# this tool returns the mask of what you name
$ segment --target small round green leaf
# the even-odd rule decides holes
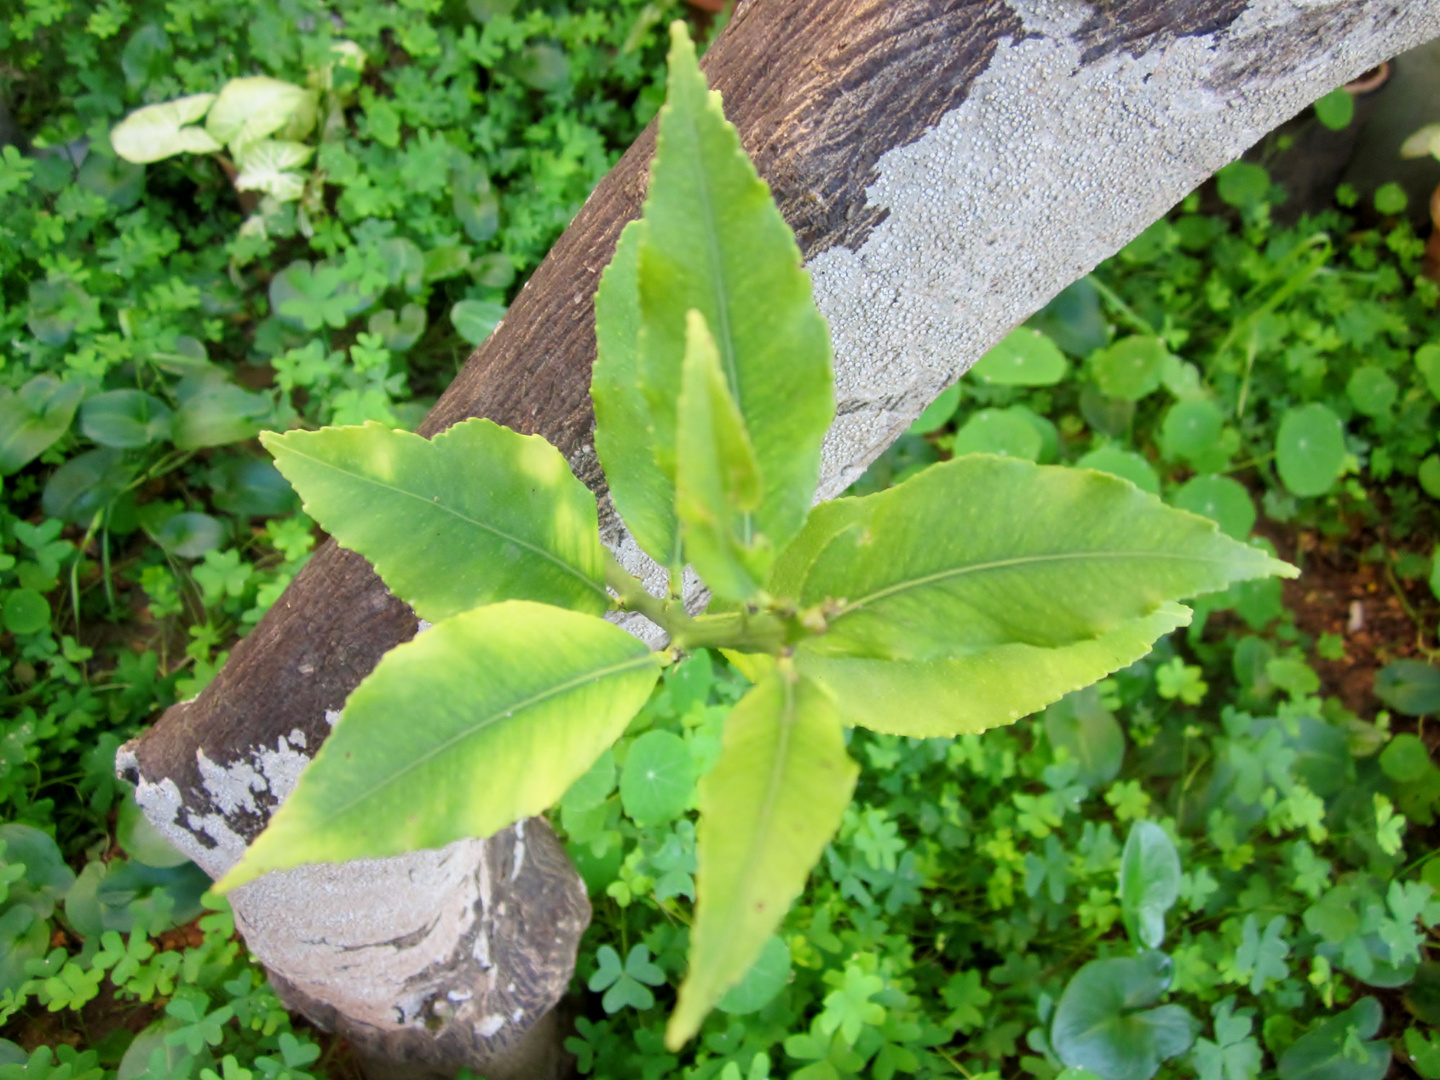
[[[22,588],[12,591],[5,599],[3,609],[3,622],[6,630],[15,634],[32,634],[48,627],[52,610],[42,594],[32,589]]]
[[[772,936],[764,945],[758,958],[744,977],[721,998],[716,1007],[721,1011],[731,1015],[747,1015],[758,1011],[774,999],[789,981],[793,972],[790,949],[782,937]]]
[[[1394,181],[1382,185],[1376,190],[1374,198],[1375,208],[1379,213],[1387,215],[1397,215],[1404,212],[1408,205],[1409,200],[1404,188]]]
[[[1352,122],[1355,112],[1354,97],[1341,86],[1316,101],[1313,106],[1317,118],[1325,127],[1335,131],[1343,130]]]
[[[450,317],[453,325],[462,338],[471,344],[477,346],[484,342],[504,318],[507,310],[505,306],[493,301],[463,300],[456,303],[452,308]]]
[[[1217,522],[1224,533],[1242,541],[1249,535],[1255,524],[1257,513],[1249,493],[1243,485],[1228,477],[1216,475],[1204,475],[1193,478],[1180,488],[1172,500],[1177,507],[1209,518]]]
[[[116,828],[116,837],[120,845],[131,859],[149,867],[170,868],[181,866],[190,861],[188,857],[176,850],[148,820],[143,811],[135,801],[133,792],[127,792],[118,812]]]
[[[1416,366],[1423,377],[1431,393],[1436,399],[1440,401],[1440,345],[1432,344],[1426,344],[1416,350],[1414,358]]]
[[[1407,715],[1416,716],[1440,713],[1440,669],[1422,661],[1412,660],[1398,660],[1389,664],[1377,674],[1373,691],[1387,706]]]
[[[456,218],[460,221],[470,239],[477,243],[483,243],[495,236],[499,228],[499,200],[491,184],[490,177],[482,165],[472,163],[454,170],[452,174],[452,203]]]
[[[1082,456],[1076,463],[1077,467],[1097,470],[1128,480],[1144,491],[1158,495],[1161,489],[1158,475],[1145,457],[1132,451],[1127,451],[1114,446],[1103,446]]]
[[[1440,455],[1431,454],[1422,461],[1417,472],[1417,479],[1422,489],[1433,498],[1440,499]]]
[[[1219,442],[1224,423],[1224,414],[1211,400],[1200,398],[1177,402],[1166,414],[1161,431],[1161,445],[1166,457],[1172,460],[1190,460],[1207,455]]]
[[[961,397],[961,385],[957,382],[940,393],[910,426],[907,433],[914,435],[923,435],[938,430],[951,420]]]
[[[1037,429],[1022,416],[1010,410],[983,409],[971,416],[956,433],[952,450],[956,456],[975,453],[987,453],[1033,461],[1038,461],[1043,447],[1043,437]]]
[[[1324,404],[1313,403],[1287,410],[1282,419],[1276,441],[1276,460],[1281,479],[1291,492],[1302,497],[1317,496],[1328,492],[1343,471],[1346,455],[1344,427],[1339,417]]]
[[[1381,368],[1375,365],[1364,365],[1355,369],[1347,384],[1346,393],[1355,408],[1364,415],[1378,417],[1385,415],[1397,400],[1399,389],[1398,384]]]
[[[1239,209],[1250,209],[1264,202],[1270,193],[1270,174],[1261,166],[1237,160],[1216,173],[1218,195],[1225,203]]]
[[[629,748],[620,780],[620,789],[623,808],[630,817],[642,826],[663,824],[680,816],[689,806],[695,789],[696,773],[692,757],[683,739],[667,731],[650,731],[640,736]]]
[[[1020,327],[1012,332],[977,362],[970,370],[971,377],[987,384],[1017,386],[1048,386],[1060,382],[1068,372],[1068,362],[1056,344],[1044,334],[1028,327]]]
[[[1099,387],[1106,396],[1130,402],[1137,401],[1151,393],[1161,385],[1166,360],[1169,354],[1164,344],[1159,338],[1146,335],[1134,335],[1120,340],[1097,353],[1091,360]]]
[[[408,350],[419,340],[427,325],[426,310],[417,304],[408,303],[398,312],[388,309],[373,314],[369,317],[367,328],[369,332],[380,336],[385,347],[392,352],[402,352]]]

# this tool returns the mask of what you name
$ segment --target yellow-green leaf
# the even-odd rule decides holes
[[[721,371],[716,345],[699,311],[689,312],[687,347],[678,409],[676,503],[689,560],[714,594],[730,601],[747,601],[757,594],[774,553],[766,539],[756,535],[753,513],[761,503],[763,484],[748,430]]]
[[[958,658],[910,661],[824,656],[802,648],[796,655],[797,667],[831,695],[844,725],[919,738],[977,733],[1038,711],[1076,689],[1080,689],[1145,656],[1159,637],[1189,623],[1191,611],[1180,604],[1165,604],[1150,615],[1130,621],[1097,638],[1051,649],[1013,642],[984,648]]]
[[[641,641],[599,618],[537,604],[515,601],[474,609],[446,620],[390,652],[350,696],[336,726],[264,832],[216,888],[226,891],[273,870],[309,863],[382,857],[491,834],[554,803],[618,737],[647,698],[659,674],[659,664]]]
[[[597,357],[592,371],[591,394],[596,417],[595,446],[616,508],[638,545],[665,567],[678,567],[681,562],[680,539],[673,478],[660,468],[654,452],[650,406],[639,387],[638,342],[640,327],[637,263],[640,238],[646,223],[637,220],[624,228],[612,260],[603,273],[596,297]]]
[[[662,471],[673,478],[676,466],[676,410],[681,387],[689,310],[699,310],[713,335],[722,372],[747,426],[763,482],[763,499],[754,512],[754,528],[777,549],[798,532],[811,505],[819,471],[820,444],[834,411],[828,328],[818,311],[795,239],[743,149],[735,129],[724,118],[719,95],[708,90],[682,23],[673,26],[667,103],[660,113],[656,153],[638,246],[639,334],[639,374],[651,416],[651,444]]]
[[[391,591],[432,623],[483,604],[509,599],[532,600],[599,614],[608,608],[594,497],[573,475],[561,454],[540,436],[523,436],[481,418],[460,423],[430,440],[376,423],[262,436],[280,470],[302,496],[306,509],[342,545],[367,557]]]
[[[806,560],[796,599],[805,607],[829,601],[828,631],[804,645],[818,655],[920,660],[964,657],[998,645],[1019,644],[1052,648],[1099,638],[1182,597],[1226,589],[1233,582],[1274,575],[1295,576],[1294,568],[1219,532],[1213,521],[1170,507],[1120,478],[1094,471],[1040,466],[1014,459],[975,454],[931,467],[893,489],[865,498],[838,501],[810,525],[795,545],[803,555],[778,559],[771,592],[789,596]]]
[[[701,782],[698,839],[697,906],[691,932],[690,965],[665,1037],[672,1050],[693,1036],[709,1011],[747,972],[801,890],[810,871],[839,824],[859,771],[846,754],[840,721],[828,696],[809,680],[790,671],[776,670],[748,692],[726,720],[720,759]]]

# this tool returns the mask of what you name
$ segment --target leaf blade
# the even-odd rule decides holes
[[[891,660],[826,656],[800,648],[795,656],[798,668],[830,693],[846,726],[862,726],[881,733],[920,738],[961,735],[1013,723],[1145,656],[1159,637],[1189,623],[1192,612],[1180,604],[1166,604],[1152,614],[1128,622],[1098,638],[1049,649],[1015,642],[991,647],[961,657],[923,661]]]
[[[765,497],[755,513],[756,528],[778,549],[798,531],[808,512],[818,478],[820,444],[834,411],[829,332],[815,304],[797,244],[722,110],[719,95],[707,88],[682,23],[672,27],[668,100],[660,115],[657,151],[643,217],[647,224],[638,249],[639,304],[644,326],[639,336],[639,375],[652,412],[655,454],[663,472],[674,475],[676,448],[676,404],[680,390],[688,311],[698,309],[715,336],[722,370],[748,427],[763,478]]]
[[[679,429],[677,435],[676,506],[689,559],[713,593],[725,600],[744,602],[756,596],[774,553],[763,537],[747,543],[754,526],[751,512],[761,503],[763,483],[747,427],[719,366],[718,350],[701,314],[693,309],[689,314],[682,386],[678,404]]]
[[[269,825],[217,888],[225,892],[270,871],[307,863],[385,856],[493,833],[556,802],[619,735],[647,698],[660,670],[647,646],[613,625],[587,615],[522,601],[510,601],[458,614],[391,651],[351,695],[339,722]],[[426,694],[413,692],[423,681]]]
[[[853,790],[859,768],[846,755],[840,722],[826,694],[802,676],[776,671],[746,694],[726,721],[720,760],[701,782],[700,806],[698,898],[691,938],[691,964],[666,1032],[667,1045],[676,1048],[695,1034],[708,1011],[746,974],[785,915],[837,826]]]
[[[817,654],[915,660],[955,657],[1000,644],[1018,643],[1052,648],[1097,638],[1180,597],[1223,589],[1234,581],[1297,571],[1263,552],[1225,537],[1210,520],[1167,507],[1158,499],[1109,474],[1037,465],[1014,459],[977,455],[935,465],[893,489],[861,499],[843,500],[814,527],[832,534],[804,572],[797,602],[807,606],[833,601],[827,633],[805,644]],[[814,540],[802,533],[796,545],[814,550]]]
[[[657,463],[653,444],[651,407],[639,384],[640,301],[638,287],[638,251],[646,223],[636,220],[623,229],[614,256],[602,275],[595,301],[597,349],[590,390],[596,417],[595,444],[616,509],[641,548],[664,567],[680,565],[680,541],[674,481]]]
[[[523,436],[485,420],[468,420],[429,440],[372,422],[362,426],[263,436],[281,471],[303,497],[308,511],[343,545],[367,557],[389,588],[431,623],[487,603],[510,599],[531,600],[598,614],[610,606],[603,584],[603,561],[593,496],[572,474],[560,453],[538,436]]]

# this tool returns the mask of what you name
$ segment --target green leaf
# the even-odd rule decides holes
[[[1120,340],[1095,354],[1091,361],[1099,388],[1108,397],[1130,402],[1138,401],[1160,387],[1166,360],[1169,353],[1163,341],[1157,337],[1135,335]]]
[[[1378,418],[1385,416],[1398,398],[1399,386],[1385,370],[1377,365],[1362,365],[1353,371],[1346,387],[1347,396],[1358,411],[1365,415]]]
[[[846,754],[840,722],[827,695],[807,679],[777,670],[751,689],[726,719],[720,759],[701,782],[700,800],[698,900],[691,932],[690,967],[665,1034],[668,1047],[678,1048],[696,1032],[708,1011],[748,973],[804,885],[807,875],[838,826],[859,771]]]
[[[971,416],[956,432],[952,448],[956,456],[979,453],[993,454],[1033,461],[1040,459],[1043,443],[1043,437],[1028,420],[1013,409],[982,409]]]
[[[0,846],[5,864],[25,866],[24,877],[10,884],[7,907],[26,906],[40,919],[48,919],[77,877],[66,863],[56,841],[48,834],[31,826],[18,823],[0,824]]]
[[[1217,191],[1223,202],[1238,209],[1253,210],[1269,198],[1271,182],[1269,174],[1264,167],[1244,161],[1237,161],[1225,166],[1216,173]]]
[[[1208,456],[1219,441],[1224,424],[1224,415],[1213,402],[1205,398],[1195,398],[1178,402],[1169,409],[1163,422],[1160,441],[1165,456],[1172,460],[1194,461]]]
[[[1165,915],[1178,899],[1181,870],[1179,855],[1172,840],[1158,824],[1142,820],[1133,823],[1123,851],[1120,870],[1120,894],[1122,913],[1128,933],[1135,944],[1157,950],[1165,937]]]
[[[1276,915],[1267,923],[1263,933],[1254,913],[1247,915],[1242,927],[1242,941],[1234,956],[1234,971],[1241,981],[1248,980],[1251,993],[1259,995],[1271,982],[1279,982],[1289,975],[1289,967],[1284,958],[1291,952],[1284,935],[1288,922],[1284,916]]]
[[[177,449],[192,450],[231,444],[252,438],[259,433],[263,419],[271,413],[272,403],[266,395],[251,392],[232,384],[217,381],[208,383],[184,399],[172,420],[171,437]]]
[[[673,24],[667,103],[660,112],[656,153],[643,214],[647,228],[639,234],[638,277],[642,328],[639,338],[639,382],[649,405],[653,451],[665,475],[675,475],[677,401],[680,394],[689,310],[698,310],[714,335],[722,371],[748,428],[763,482],[763,500],[754,512],[754,527],[777,551],[799,531],[811,506],[819,472],[820,444],[834,413],[829,330],[813,301],[810,282],[794,237],[722,112],[719,95],[707,89],[682,21]],[[649,552],[667,565],[674,565],[671,551],[661,547]]]
[[[926,660],[892,660],[824,655],[801,646],[795,657],[800,670],[830,693],[846,726],[862,726],[884,733],[923,738],[980,732],[1039,711],[1064,696],[1144,657],[1158,638],[1190,622],[1190,610],[1178,604],[1166,604],[1152,614],[1131,621],[1095,639],[1049,649],[1015,642],[976,648],[966,656]]]
[[[1046,386],[1053,385],[1063,380],[1068,372],[1068,363],[1064,355],[1052,340],[1039,331],[1024,326],[1013,331],[971,367],[969,374],[975,379],[988,384],[1015,386]]]
[[[935,431],[944,426],[953,416],[961,396],[961,385],[957,382],[941,392],[925,409],[907,430],[907,434],[922,435]]]
[[[1344,427],[1339,417],[1322,403],[1313,403],[1287,410],[1282,419],[1276,439],[1276,464],[1282,481],[1291,492],[1302,497],[1317,496],[1328,492],[1343,471],[1346,455]]]
[[[1418,1074],[1425,1080],[1440,1080],[1440,1043],[1434,1035],[1428,1036],[1417,1028],[1409,1028],[1405,1033],[1405,1048],[1410,1061]]]
[[[762,504],[763,482],[748,431],[720,367],[718,351],[700,312],[689,312],[687,347],[678,411],[676,479],[676,504],[687,556],[703,580],[719,598],[742,603],[755,597],[773,559],[773,550],[765,538],[755,534],[753,513]]]
[[[486,340],[503,319],[508,309],[504,305],[494,301],[462,300],[455,303],[451,309],[450,318],[460,336],[472,345],[478,346]]]
[[[1422,661],[1412,660],[1397,660],[1389,664],[1377,674],[1373,691],[1386,705],[1406,715],[1419,716],[1440,712],[1440,669]]]
[[[1216,522],[1225,534],[1237,540],[1244,540],[1254,527],[1257,515],[1254,504],[1248,491],[1243,485],[1227,476],[1215,475],[1201,475],[1188,480],[1174,495],[1173,502],[1176,507],[1208,518]]]
[[[649,731],[639,737],[629,748],[620,780],[621,799],[625,812],[642,827],[663,824],[680,816],[689,807],[696,783],[695,765],[683,738],[666,731]]]
[[[37,591],[26,588],[12,590],[3,600],[3,615],[0,620],[6,630],[14,634],[32,634],[49,627],[51,619],[51,609],[44,596]]]
[[[1128,480],[1144,491],[1157,496],[1160,492],[1159,478],[1147,459],[1140,454],[1113,446],[1105,446],[1085,454],[1076,462],[1076,466],[1108,473]]]
[[[1123,763],[1126,745],[1124,735],[1112,712],[1103,704],[1097,691],[1090,687],[1069,694],[1045,709],[1044,724],[1047,738],[1055,749],[1063,747],[1079,767],[1077,781],[1096,791],[1116,778]]]
[[[491,184],[490,178],[482,164],[472,162],[452,170],[451,186],[453,211],[471,240],[481,245],[493,238],[499,229],[499,200]]]
[[[1163,954],[1151,951],[1134,958],[1099,960],[1085,964],[1068,983],[1057,1005],[1051,1031],[1051,1045],[1064,1064],[1071,1067],[1089,1069],[1107,1080],[1150,1080],[1162,1062],[1186,1052],[1199,1029],[1191,1013],[1174,1004],[1150,1009],[1170,985],[1171,961]]]
[[[1231,582],[1296,571],[1259,550],[1223,537],[1212,522],[1171,508],[1129,483],[1105,474],[985,456],[970,456],[935,465],[893,489],[863,498],[838,500],[818,506],[794,546],[799,553],[778,559],[770,591],[811,606],[831,601],[827,633],[807,640],[804,649],[819,655],[918,660],[959,658],[993,646],[1017,644],[1054,648],[1095,639],[1157,612],[1162,604],[1182,596],[1225,589]]]
[[[1433,397],[1440,401],[1440,345],[1432,344],[1426,344],[1417,349],[1414,355],[1414,360],[1417,368],[1423,377]]]
[[[1440,454],[1430,454],[1422,461],[1417,471],[1417,479],[1422,489],[1434,499],[1440,500]]]
[[[1388,1043],[1373,1038],[1379,1030],[1384,1015],[1380,1005],[1374,997],[1365,997],[1349,1008],[1322,1021],[1292,1044],[1278,1059],[1279,1080],[1381,1080],[1388,1071],[1391,1054]]]
[[[782,937],[775,935],[766,941],[758,957],[745,975],[720,1000],[715,1007],[729,1015],[748,1015],[758,1011],[774,999],[789,982],[793,972],[790,948]]]
[[[664,566],[677,566],[681,560],[678,516],[676,512],[674,482],[658,464],[651,439],[652,418],[649,405],[639,384],[639,352],[640,314],[638,284],[638,251],[645,223],[639,220],[625,226],[612,260],[603,273],[595,301],[597,349],[590,390],[596,417],[595,444],[615,506],[638,545]]]
[[[35,375],[17,391],[0,388],[0,476],[18,471],[60,438],[67,430],[84,393],[84,386],[79,383],[63,383],[52,375]]]
[[[1334,131],[1344,130],[1352,121],[1355,113],[1354,98],[1343,86],[1332,91],[1316,101],[1313,106],[1317,119],[1327,128]]]
[[[219,151],[223,146],[202,128],[189,126],[204,116],[217,96],[213,94],[204,93],[186,96],[169,102],[144,107],[133,112],[110,132],[111,146],[120,158],[136,164],[153,163],[183,152],[208,153]]]
[[[82,434],[101,445],[121,449],[137,449],[169,436],[173,413],[163,401],[140,390],[120,389],[95,395],[84,402],[80,412],[80,427]]]
[[[1403,213],[1407,208],[1409,201],[1408,195],[1403,187],[1395,182],[1389,182],[1382,185],[1375,191],[1374,200],[1375,207],[1378,212],[1385,215],[1397,215]]]
[[[438,848],[461,838],[487,836],[556,802],[620,734],[650,694],[660,668],[644,644],[617,627],[593,617],[527,602],[509,601],[455,615],[389,652],[351,695],[337,724],[267,827],[216,889],[227,891],[270,871],[308,863],[382,857],[422,848]]]
[[[264,436],[280,470],[305,500],[306,511],[343,545],[367,557],[390,589],[432,622],[493,601],[520,598],[599,614],[608,608],[594,497],[572,474],[562,455],[540,436],[523,436],[483,419],[470,419],[430,439],[376,424]]]
[[[1200,1080],[1254,1080],[1260,1073],[1263,1057],[1259,1044],[1251,1034],[1253,1023],[1251,1010],[1245,1009],[1235,1014],[1233,996],[1218,1003],[1212,1010],[1215,1022],[1215,1041],[1203,1038],[1196,1041],[1192,1056]]]
[[[427,319],[425,309],[417,304],[407,303],[397,312],[391,309],[382,310],[370,316],[367,322],[368,331],[381,337],[384,347],[393,352],[403,352],[415,345],[426,329]]]

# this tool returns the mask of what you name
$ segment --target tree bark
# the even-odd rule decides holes
[[[1440,0],[745,0],[702,64],[798,237],[835,340],[838,415],[825,443],[821,497],[841,493],[944,387],[1053,295],[1121,247],[1212,172],[1308,103],[1397,52],[1440,34]],[[237,922],[294,1007],[353,1038],[378,1058],[425,1063],[439,1075],[467,1066],[491,1077],[547,1075],[518,1055],[553,1037],[532,1034],[567,986],[588,909],[582,886],[544,822],[536,818],[499,835],[409,857],[278,872],[235,892]],[[414,614],[388,594],[361,558],[327,543],[202,695],[171,709],[120,761],[152,820],[214,876],[230,866],[289,789],[351,690],[389,648],[417,632]],[[478,350],[423,424],[424,435],[477,415],[550,439],[601,499],[604,536],[630,568],[659,579],[611,511],[593,446],[588,384],[594,348],[592,295],[622,226],[640,212],[654,130],[647,130],[596,190],[489,340]]]

